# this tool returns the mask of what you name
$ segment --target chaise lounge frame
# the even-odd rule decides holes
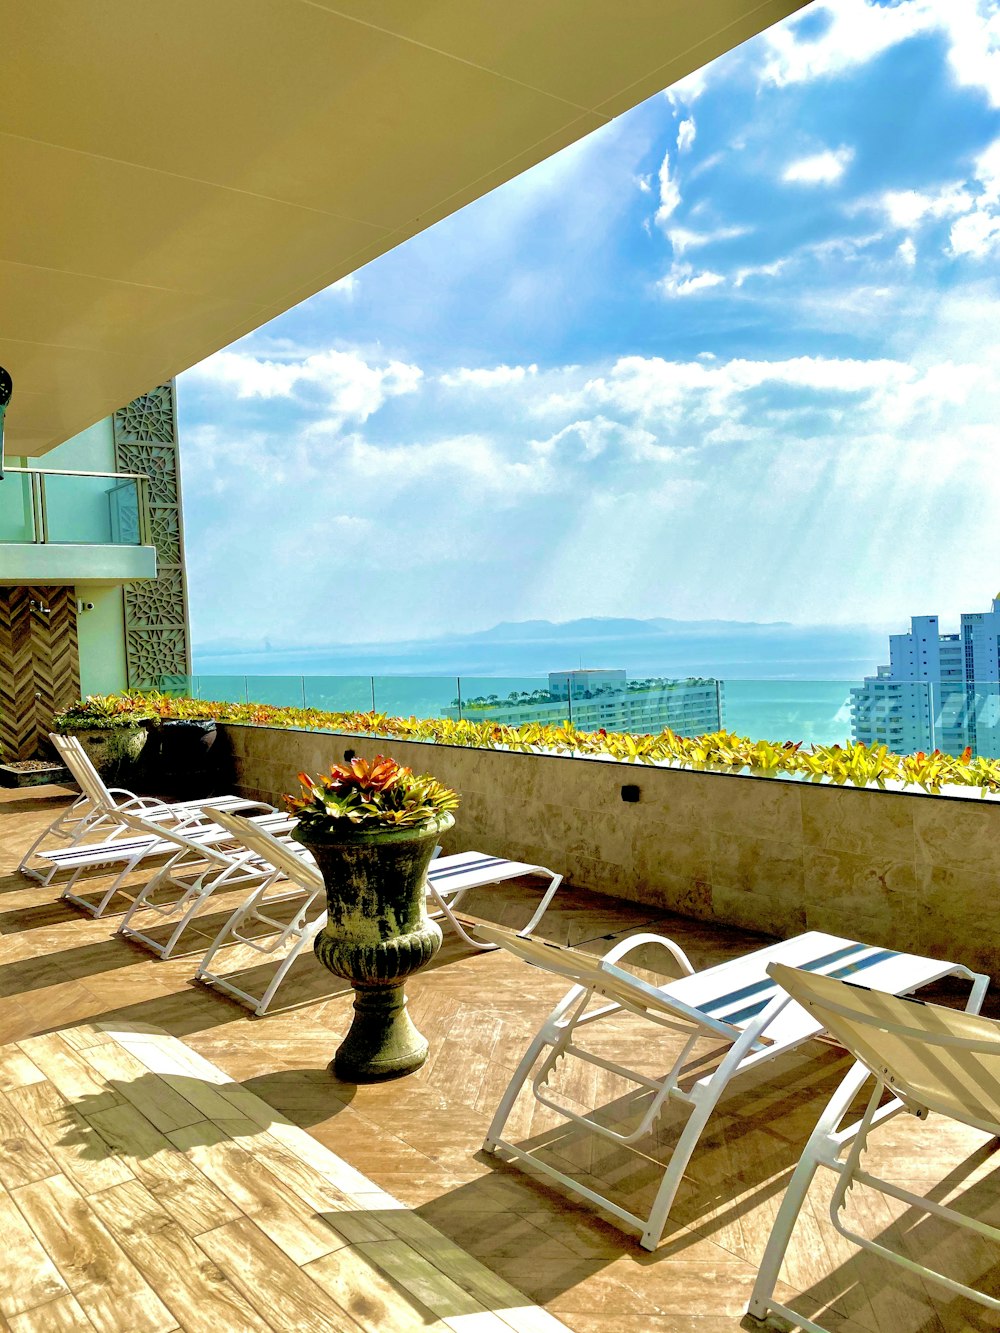
[[[822,1032],[824,1025],[791,1000],[766,971],[771,962],[785,962],[834,975],[863,975],[868,984],[891,991],[909,991],[952,974],[972,981],[968,1010],[978,1013],[989,979],[961,965],[887,950],[813,931],[697,973],[676,943],[653,933],[624,938],[602,958],[542,940],[523,938],[493,926],[476,926],[477,935],[504,948],[523,961],[571,980],[574,984],[549,1015],[529,1045],[498,1105],[484,1143],[485,1150],[526,1163],[640,1232],[640,1245],[653,1251],[660,1240],[684,1172],[711,1115],[732,1079],[797,1047]],[[565,1118],[617,1144],[630,1147],[649,1132],[668,1100],[686,1107],[689,1115],[666,1167],[649,1214],[643,1218],[501,1136],[516,1100],[528,1080],[535,1100]],[[631,1132],[620,1132],[560,1102],[545,1085],[555,1067],[566,1055],[615,1074],[654,1093],[644,1114]],[[574,1041],[577,1029],[626,1011],[686,1038],[666,1076],[654,1079],[583,1049]],[[644,946],[662,947],[682,970],[682,978],[656,987],[617,965],[631,953]],[[697,1042],[709,1037],[728,1046],[713,1071],[682,1087],[686,1064]],[[590,1008],[595,996],[609,1002]]]

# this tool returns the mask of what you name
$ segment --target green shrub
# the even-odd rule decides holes
[[[149,702],[143,695],[125,693],[116,695],[91,695],[74,703],[70,707],[55,715],[53,722],[54,730],[60,733],[80,729],[94,729],[107,730],[136,725],[154,720],[156,715]]]
[[[883,787],[890,781],[938,792],[946,784],[979,788],[982,795],[1000,791],[1000,760],[972,758],[969,750],[957,757],[937,751],[900,757],[883,747],[860,744],[803,746],[802,742],[753,740],[723,730],[696,737],[683,737],[667,729],[652,735],[600,731],[580,732],[568,722],[558,725],[535,723],[516,726],[488,721],[404,718],[373,712],[337,712],[249,703],[225,703],[149,694],[121,696],[157,717],[207,718],[224,723],[317,730],[405,741],[421,741],[476,748],[564,754],[607,756],[626,763],[672,763],[697,770],[738,772],[745,771],[761,776],[796,775],[808,781]]]

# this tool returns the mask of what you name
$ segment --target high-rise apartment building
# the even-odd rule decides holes
[[[889,637],[889,664],[880,666],[875,677],[867,677],[862,686],[851,691],[852,734],[855,740],[870,744],[885,744],[897,754],[937,749],[957,755],[969,746],[975,756],[1000,757],[1000,594],[987,612],[963,613],[958,633],[941,634],[937,616],[913,616],[910,632]]]
[[[582,669],[549,673],[547,689],[517,692],[504,699],[492,696],[462,700],[461,705],[445,710],[447,716],[473,718],[479,716],[514,726],[534,722],[557,724],[569,719],[581,731],[601,730],[652,733],[668,728],[681,735],[699,735],[719,730],[723,724],[723,682],[708,678],[628,680],[624,670]]]

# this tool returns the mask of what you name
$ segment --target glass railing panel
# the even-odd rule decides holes
[[[974,755],[992,759],[1000,758],[1000,681],[977,681],[966,684],[942,683],[933,685],[933,744],[920,747],[925,749],[936,748],[953,755],[961,755],[968,747]]]
[[[546,677],[485,677],[463,676],[459,680],[461,706],[454,700],[447,710],[446,716],[454,718],[460,716],[471,721],[491,721],[511,725],[534,723],[559,724],[568,718],[566,701],[550,694]]]
[[[697,735],[719,730],[724,721],[724,687],[722,682],[712,678],[655,676],[651,675],[619,680],[584,681],[574,678],[569,681],[569,701],[573,725],[582,731],[611,730],[639,733],[657,733],[667,728],[681,735]]]
[[[723,728],[749,738],[828,745],[860,741],[901,754],[937,749],[958,756],[967,748],[984,757],[1000,759],[1000,682],[954,683],[907,682],[881,678],[863,682],[746,680],[647,676],[601,682],[560,681],[534,676],[487,677],[341,676],[284,677],[199,675],[163,678],[161,688],[203,699],[314,708],[334,712],[363,712],[376,711],[404,717],[488,720],[514,725],[537,723],[558,725],[569,719],[581,730],[656,732],[667,726],[682,735],[697,735]]]
[[[304,707],[334,712],[368,712],[372,710],[372,678],[368,676],[307,676],[303,678]]]
[[[750,738],[777,741],[800,741],[806,744],[844,744],[852,737],[852,707],[855,703],[854,691],[861,682],[808,680],[804,681],[736,680],[729,679],[722,684],[722,716],[725,729]]]
[[[199,678],[193,675],[177,674],[172,673],[161,676],[156,687],[162,694],[177,698],[193,698],[200,697],[197,692]]]
[[[375,676],[373,689],[376,712],[402,717],[433,718],[446,716],[449,708],[455,707],[458,694],[458,682],[455,676],[418,677],[414,676]]]
[[[118,476],[92,476],[41,472],[39,476],[45,517],[45,537],[48,542],[60,544],[107,544],[133,546],[141,543],[138,483],[135,479]]]
[[[251,702],[280,707],[289,707],[300,708],[304,706],[303,695],[303,678],[299,676],[258,675],[245,677],[246,698]]]
[[[248,701],[246,676],[224,675],[197,675],[191,678],[194,690],[193,697],[198,699],[232,703],[243,703]]]
[[[32,543],[36,540],[31,481],[30,474],[7,472],[0,486],[0,542]]]

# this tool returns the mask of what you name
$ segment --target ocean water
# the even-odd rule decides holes
[[[495,696],[501,701],[514,691],[529,691],[545,684],[547,672],[582,667],[624,668],[630,678],[704,676],[723,681],[724,726],[743,735],[809,743],[841,743],[850,737],[850,688],[873,671],[887,650],[885,635],[877,630],[754,625],[741,629],[581,636],[556,632],[521,638],[493,634],[389,644],[347,645],[251,652],[195,652],[196,677],[191,689],[202,697],[343,709],[376,709],[398,715],[437,716],[461,699]]]

